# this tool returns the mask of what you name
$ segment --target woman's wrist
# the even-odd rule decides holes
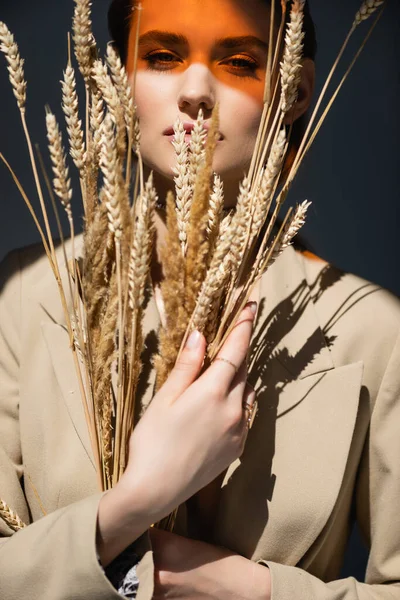
[[[97,550],[101,563],[104,568],[108,566],[114,559],[145,532],[150,527],[152,523],[141,507],[140,502],[136,503],[134,494],[127,488],[123,485],[119,485],[104,494],[99,503],[97,527]]]

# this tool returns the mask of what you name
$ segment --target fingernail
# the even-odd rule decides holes
[[[196,349],[199,345],[201,337],[200,331],[194,330],[189,336],[186,343],[186,348],[191,350]]]
[[[256,315],[258,306],[257,302],[253,301],[247,303],[246,308],[250,308],[251,311],[253,315]]]

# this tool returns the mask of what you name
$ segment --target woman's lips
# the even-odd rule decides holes
[[[184,121],[183,126],[186,132],[185,139],[185,141],[190,142],[191,138],[191,134],[194,128],[194,124],[192,123],[185,122]],[[171,141],[173,140],[174,136],[174,130],[173,125],[165,130],[163,134],[167,137],[171,139]],[[203,126],[206,131],[208,132],[209,128],[209,124],[207,121]],[[218,141],[219,142],[223,140],[224,136],[219,132],[220,137]]]
[[[192,139],[191,134],[186,134],[185,137],[185,142],[189,144],[190,144],[191,140]],[[166,135],[164,134],[172,144],[173,140],[174,142],[174,135]],[[218,141],[217,139],[217,144],[219,144],[222,142],[223,138],[221,137]]]

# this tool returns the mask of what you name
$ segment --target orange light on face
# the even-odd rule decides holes
[[[167,6],[165,0],[143,0],[140,22],[138,62],[138,71],[147,70],[155,73],[174,74],[183,73],[191,65],[197,63],[205,65],[213,76],[222,84],[238,89],[250,96],[262,105],[269,34],[269,14],[268,5],[258,0],[169,0]],[[133,71],[138,11],[133,11],[129,40],[127,66],[129,74]]]

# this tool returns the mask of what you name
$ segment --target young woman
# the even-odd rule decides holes
[[[0,520],[0,598],[10,600],[26,596],[48,600],[107,600],[122,597],[102,569],[121,564],[128,554],[132,565],[137,561],[138,598],[305,600],[367,600],[400,598],[400,532],[397,503],[400,492],[400,373],[400,304],[385,290],[337,270],[314,256],[289,248],[267,273],[214,364],[199,377],[205,349],[204,337],[194,332],[168,380],[155,397],[132,435],[128,467],[119,484],[107,494],[98,493],[90,446],[56,286],[45,258],[37,248],[15,253],[4,262],[1,274],[0,349],[0,494],[29,526],[14,535]],[[161,199],[173,183],[173,151],[167,133],[178,115],[190,126],[202,107],[207,121],[216,102],[220,103],[220,141],[216,150],[214,168],[223,179],[228,207],[235,202],[239,184],[250,160],[261,115],[270,5],[266,0],[142,0],[136,98],[142,130],[141,148],[147,172],[153,168]],[[371,548],[366,583],[337,579],[354,515]],[[132,73],[135,24],[128,1],[114,0],[112,8],[112,32]],[[299,122],[310,104],[314,80],[312,23],[307,19],[306,53],[298,101],[291,116]],[[175,534],[154,530],[149,527],[181,504]],[[246,383],[248,375],[255,387],[260,410],[249,435],[246,404],[254,405],[255,391]],[[154,298],[146,312],[146,331],[158,328],[159,316]],[[159,245],[164,233],[162,208],[157,220]],[[246,366],[251,334],[254,339]]]

